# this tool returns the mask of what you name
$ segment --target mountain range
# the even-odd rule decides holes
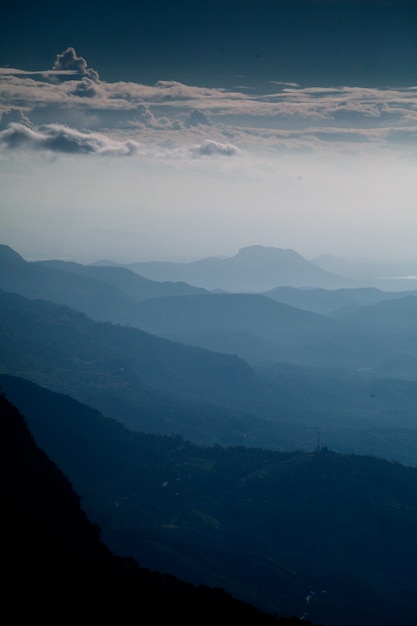
[[[64,480],[59,479],[48,507],[41,486],[23,487],[19,465],[34,473],[24,460],[40,457],[38,451],[17,452],[7,443],[12,427],[7,423],[3,456],[8,464],[3,473],[7,516],[6,546],[17,546],[6,565],[12,585],[21,577],[19,566],[29,559],[25,581],[36,577],[37,562],[50,563],[50,571],[83,570],[84,551],[75,546],[73,562],[59,543],[74,518],[94,543],[85,545],[90,565],[84,568],[89,581],[99,569],[91,550],[100,555],[105,586],[115,571],[123,584],[138,577],[150,600],[164,597],[168,606],[188,617],[174,589],[194,607],[211,596],[206,585],[221,586],[236,597],[274,613],[292,614],[330,626],[413,626],[416,620],[414,596],[415,586],[416,470],[417,460],[417,293],[350,287],[334,289],[277,286],[262,293],[230,293],[177,282],[157,282],[118,266],[89,266],[61,261],[28,262],[8,246],[0,246],[0,387],[26,417],[37,442],[67,475],[81,495],[89,518],[100,525],[107,548],[101,544],[97,529],[78,513],[68,513],[66,530],[56,521],[55,546],[50,552],[34,508],[42,514],[42,524],[59,519],[53,509],[55,500],[65,512],[58,489],[76,502]],[[276,258],[276,253],[254,247],[241,254],[254,262],[254,276],[261,257]],[[227,612],[230,596],[217,590],[211,607]],[[109,550],[136,558],[142,567],[130,560],[112,556]],[[130,607],[130,593],[112,595]],[[151,574],[152,587],[143,566],[171,575]],[[262,614],[242,604],[239,610],[253,611],[253,624]],[[63,603],[68,602],[67,589],[57,588]],[[1,396],[2,408],[20,421]],[[25,519],[34,521],[25,539]],[[40,585],[48,585],[52,576],[39,578]]]
[[[326,288],[334,288],[352,285],[352,281],[348,278],[325,271],[293,250],[255,245],[240,249],[235,256],[226,258],[218,258],[214,257],[186,263],[163,262],[159,261],[131,263],[126,266],[137,273],[150,279],[158,281],[182,281],[211,290],[220,289],[235,292],[259,292],[268,290],[280,285],[289,285],[297,287],[306,287],[310,286]]]
[[[368,289],[352,289],[338,290],[279,288],[265,294],[214,293],[182,283],[160,283],[146,279],[125,268],[111,267],[94,267],[60,261],[28,262],[6,245],[0,248],[0,289],[18,293],[26,297],[47,299],[79,310],[96,320],[134,326],[153,334],[210,350],[239,356],[256,366],[280,362],[289,362],[301,365],[340,368],[350,372],[372,370],[378,375],[413,379],[415,375],[416,329],[414,312],[417,292],[394,293]],[[394,331],[391,322],[393,305],[387,301],[397,299],[396,319],[400,320],[401,332]],[[377,327],[360,320],[363,315],[371,320],[375,311],[379,321]],[[343,309],[353,307],[349,314],[338,309],[340,304]],[[381,331],[386,334],[385,342],[380,341]]]
[[[135,328],[95,321],[68,307],[41,300],[29,300],[17,294],[0,292],[0,372],[25,377],[59,392],[66,393],[98,409],[107,415],[116,417],[131,428],[151,432],[180,434],[190,440],[205,444],[246,445],[292,449],[312,449],[316,444],[317,432],[322,431],[327,444],[340,451],[373,453],[410,464],[417,462],[417,430],[414,423],[417,406],[416,380],[376,379],[372,371],[347,373],[344,369],[303,366],[280,362],[255,369],[239,357],[209,351],[160,338]]]
[[[349,307],[351,309],[362,306],[370,306],[386,300],[395,299],[400,299],[408,296],[417,294],[417,290],[397,291],[383,291],[374,287],[362,287],[335,289],[321,289],[317,288],[305,289],[290,287],[275,287],[274,289],[264,292],[263,295],[282,303],[298,308],[325,315],[336,313]]]
[[[164,296],[205,293],[205,290],[178,283],[160,283],[146,279],[122,267],[92,267],[70,262],[55,261],[27,262],[15,251],[6,245],[0,245],[0,288],[6,291],[17,292],[27,297],[48,299],[81,310],[96,319],[117,320],[125,318],[133,303],[146,299]]]

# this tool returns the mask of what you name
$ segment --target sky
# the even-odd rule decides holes
[[[188,260],[211,256],[233,256],[240,247],[256,244],[294,249],[308,259],[327,253],[343,259],[414,263],[417,274],[417,4],[410,0],[245,0],[156,2],[89,2],[60,5],[50,2],[11,3],[3,12],[4,31],[0,44],[0,239],[28,259],[57,258],[88,262],[106,258],[122,262],[149,260]]]

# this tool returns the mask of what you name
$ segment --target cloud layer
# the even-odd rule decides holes
[[[9,124],[6,130],[0,132],[0,143],[10,149],[29,149],[35,151],[45,151],[75,154],[97,154],[117,156],[124,156],[133,154],[138,151],[139,145],[131,140],[123,142],[114,141],[102,134],[76,130],[60,124],[45,125],[37,128],[14,122]]]
[[[316,152],[323,154],[334,152],[390,151],[396,153],[416,154],[417,120],[417,87],[369,89],[345,86],[330,88],[312,87],[304,88],[296,84],[271,81],[269,94],[248,93],[244,90],[229,90],[187,85],[173,81],[160,81],[153,85],[124,82],[107,82],[100,80],[98,72],[88,66],[88,62],[71,47],[59,54],[50,69],[28,72],[18,69],[0,68],[1,92],[0,104],[2,145],[11,150],[28,148],[47,151],[122,155],[137,153],[139,145],[159,147],[159,155],[186,149],[191,156],[236,156],[240,150]]]

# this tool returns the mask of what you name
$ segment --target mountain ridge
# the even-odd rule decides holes
[[[178,263],[173,262],[155,261],[132,263],[125,266],[140,274],[154,280],[180,280],[209,289],[222,289],[230,291],[256,292],[265,291],[281,285],[290,285],[296,287],[314,286],[319,287],[340,287],[352,285],[351,279],[326,272],[292,249],[285,249],[256,245],[241,248],[235,256],[223,258],[211,257],[195,261]]]
[[[277,608],[331,626],[389,626],[395,623],[412,626],[416,617],[415,594],[416,569],[414,560],[417,481],[417,468],[406,468],[396,463],[367,456],[341,455],[320,446],[310,453],[269,451],[241,446],[232,448],[197,446],[179,438],[135,433],[70,398],[15,377],[1,376],[0,382],[8,394],[27,414],[27,419],[39,443],[77,484],[88,510],[103,528],[103,535],[111,549],[120,554],[130,554],[140,562],[142,553],[146,567],[158,563],[157,570],[183,572],[191,582],[226,581],[228,589],[255,599],[255,604],[273,611]]]
[[[0,292],[0,372],[29,378],[56,391],[68,394],[118,419],[132,428],[148,432],[175,433],[202,444],[239,445],[312,449],[315,444],[318,430],[324,430],[327,440],[336,450],[370,452],[413,465],[417,457],[417,432],[415,428],[416,380],[376,380],[369,372],[349,374],[336,368],[303,367],[284,362],[255,370],[236,356],[217,353],[163,339],[137,329],[92,320],[82,313],[52,302],[27,300],[22,296]]]
[[[164,623],[176,618],[188,625],[195,624],[196,616],[202,614],[212,620],[221,617],[231,621],[294,626],[301,622],[296,618],[287,619],[264,613],[249,604],[234,598],[222,590],[202,586],[196,587],[173,576],[142,568],[131,558],[122,558],[113,554],[101,540],[98,526],[90,522],[80,505],[80,499],[65,474],[37,444],[23,416],[1,392],[0,397],[0,480],[3,507],[2,518],[2,533],[3,611],[11,611],[15,619],[24,618],[29,604],[32,619],[45,624],[56,624],[61,611],[65,610],[65,619],[79,621],[80,615],[92,622],[110,620],[122,624],[131,624],[132,620],[152,617]],[[24,606],[16,601],[17,593],[25,598]]]

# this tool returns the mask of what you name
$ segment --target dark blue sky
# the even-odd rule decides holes
[[[0,45],[0,65],[32,69],[43,69],[51,66],[57,53],[72,45],[105,80],[130,80],[151,84],[160,79],[221,86],[241,85],[266,87],[268,80],[298,82],[304,85],[325,85],[344,84],[365,86],[410,85],[417,83],[417,2],[411,0],[212,0],[204,5],[200,1],[182,0],[171,2],[160,0],[133,3],[123,0],[108,3],[74,0],[70,3],[34,2],[9,3],[3,11],[3,30]]]

